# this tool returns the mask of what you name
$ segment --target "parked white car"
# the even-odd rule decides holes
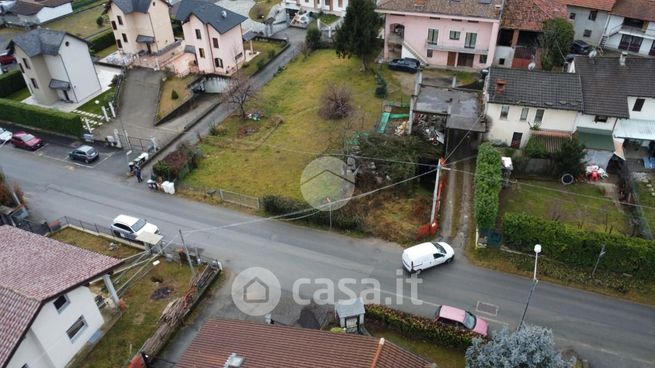
[[[142,233],[160,234],[158,227],[150,223],[143,219],[125,215],[118,215],[113,221],[111,227],[112,233],[116,236],[133,240]]]
[[[11,139],[13,135],[12,132],[2,128],[0,128],[0,144],[3,144],[7,142]]]
[[[411,273],[419,273],[424,270],[441,264],[453,262],[454,258],[454,250],[450,245],[444,242],[426,242],[411,247],[404,250],[402,254],[402,262],[405,269]]]

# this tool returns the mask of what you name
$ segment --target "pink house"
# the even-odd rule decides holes
[[[176,19],[183,23],[183,29],[185,45],[185,52],[194,54],[196,63],[200,72],[214,74],[230,75],[237,71],[239,65],[243,63],[245,58],[243,45],[241,25],[247,18],[209,2],[194,0],[183,0],[174,6],[173,13]]]
[[[478,69],[489,67],[493,61],[496,41],[498,35],[503,3],[503,0],[382,0],[375,11],[385,15],[384,39],[384,56],[386,60],[403,57],[414,58],[429,66],[469,67]]]

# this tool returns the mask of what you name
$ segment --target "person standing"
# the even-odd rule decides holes
[[[143,181],[142,176],[142,174],[141,169],[139,165],[136,165],[135,168],[135,175],[139,184],[140,183]]]

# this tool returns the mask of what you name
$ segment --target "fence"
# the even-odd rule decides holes
[[[39,223],[22,219],[24,220],[14,220],[14,226],[21,229],[44,236],[50,233],[52,230],[47,222]]]
[[[188,184],[178,184],[178,190],[184,190],[204,195],[206,197],[219,199],[222,201],[258,210],[261,206],[260,199],[257,197],[247,195],[219,188],[202,188],[186,185]]]
[[[141,249],[145,249],[142,244],[134,240],[117,236],[109,227],[88,222],[66,216],[64,216],[56,220],[49,224],[50,231],[55,231],[60,229],[67,225],[80,228],[85,231],[88,231],[107,236],[118,241],[127,242],[131,245]]]
[[[143,138],[131,136],[126,136],[119,133],[118,136],[123,147],[127,149],[142,152],[153,153],[155,150],[155,145],[152,139]]]

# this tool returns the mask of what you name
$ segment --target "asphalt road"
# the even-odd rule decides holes
[[[66,215],[106,225],[119,213],[141,216],[158,225],[168,239],[175,238],[179,229],[186,231],[185,240],[208,255],[224,260],[225,265],[235,272],[254,266],[264,267],[272,271],[280,281],[284,292],[290,292],[292,283],[299,277],[337,279],[348,277],[358,280],[373,278],[379,281],[383,301],[410,312],[432,316],[435,304],[447,304],[472,310],[489,321],[492,328],[510,327],[515,328],[523,310],[531,282],[527,279],[471,266],[460,253],[452,264],[423,273],[418,298],[425,302],[421,305],[411,305],[407,286],[400,297],[396,291],[397,281],[404,279],[395,275],[400,266],[400,246],[375,239],[357,239],[277,221],[268,221],[228,209],[206,205],[151,191],[131,180],[118,178],[97,169],[81,166],[5,146],[0,149],[0,165],[10,180],[16,180],[24,189],[31,210],[37,217],[51,220]],[[654,308],[542,282],[537,287],[526,318],[526,322],[551,327],[561,348],[573,347],[596,367],[655,367],[655,312]],[[304,289],[304,295],[311,295],[316,288]],[[352,288],[363,290],[363,283]]]

